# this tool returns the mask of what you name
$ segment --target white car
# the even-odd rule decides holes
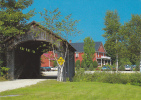
[[[58,71],[58,67],[51,67],[51,71]]]
[[[132,71],[132,67],[128,65],[125,66],[125,71]]]

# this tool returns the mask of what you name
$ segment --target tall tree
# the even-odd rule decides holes
[[[105,23],[104,21],[105,28],[102,29],[106,32],[102,35],[104,37],[106,41],[104,46],[107,52],[107,55],[111,57],[113,61],[114,63],[116,59],[116,55],[118,50],[117,45],[118,47],[118,42],[116,42],[117,39],[117,41],[119,40],[119,36],[118,31],[119,33],[120,25],[121,25],[119,21],[119,17],[117,11],[107,11],[106,14],[105,19],[104,17]]]
[[[93,64],[93,60],[95,51],[95,44],[92,38],[88,37],[87,36],[84,40],[84,48],[83,46],[84,51],[83,60],[85,63],[87,67],[89,67],[91,63],[92,64]]]
[[[60,53],[62,58],[63,58],[65,61],[68,50],[68,45],[67,41],[70,35],[71,36],[75,36],[75,35],[80,33],[80,32],[77,28],[77,24],[79,21],[80,20],[75,20],[71,18],[72,16],[71,14],[66,16],[62,16],[61,13],[58,8],[52,11],[48,11],[47,9],[44,9],[44,12],[38,12],[41,14],[41,18],[45,19],[41,22],[41,26],[42,25],[48,29],[51,33],[52,34],[56,34],[67,40],[63,40],[63,41],[60,39],[58,39],[58,42],[63,42],[63,43],[65,46],[65,48],[60,47],[61,49]],[[57,64],[58,62],[58,65],[61,71],[59,72],[58,77],[58,81],[63,81],[63,73],[64,63],[63,65],[59,65],[58,61]],[[52,49],[53,49],[54,56],[56,60],[57,61],[57,58],[55,56],[55,52],[54,45],[58,45],[55,43],[50,44],[52,45]]]
[[[31,16],[32,17],[34,15],[34,11],[32,10],[31,10],[26,14],[25,14],[21,11],[25,9],[33,3],[33,0],[0,0],[0,5],[1,3],[0,8],[0,35],[3,36],[15,36],[17,34],[23,34],[25,29],[26,29],[25,25],[26,25],[27,20],[29,20]]]
[[[121,51],[120,50],[121,55],[124,55],[129,58],[129,60],[133,63],[131,64],[135,64],[138,60],[139,62],[140,57],[141,43],[140,45],[141,41],[140,42],[141,38],[141,15],[132,15],[131,19],[130,21],[125,23],[120,30],[119,34],[120,32],[121,42],[123,46],[124,44],[124,48],[127,48],[125,49]],[[126,56],[125,54],[125,50],[126,52]]]

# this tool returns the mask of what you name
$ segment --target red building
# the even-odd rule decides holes
[[[41,67],[53,67],[53,63],[55,63],[53,61],[55,60],[54,55],[52,51],[47,52],[49,53],[45,53],[41,55]],[[55,56],[57,57],[57,53]]]
[[[93,61],[96,60],[97,61],[99,66],[106,65],[106,64],[110,64],[111,66],[111,57],[107,57],[106,54],[106,50],[105,50],[103,45],[102,42],[95,42],[95,55],[94,53],[95,56],[93,60]],[[75,62],[78,60],[82,61],[83,60],[82,55],[84,54],[84,50],[83,49],[84,43],[69,43],[76,49],[75,56]]]

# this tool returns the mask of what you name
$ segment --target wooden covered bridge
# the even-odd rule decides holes
[[[29,30],[22,35],[19,35],[12,37],[6,39],[5,42],[6,54],[5,52],[6,60],[6,66],[10,69],[8,73],[9,78],[12,79],[23,78],[21,79],[32,78],[38,78],[40,75],[40,67],[41,63],[40,58],[43,53],[48,51],[52,51],[54,48],[55,53],[57,53],[58,57],[66,55],[65,54],[66,51],[67,53],[65,60],[63,72],[63,76],[64,82],[67,77],[71,79],[74,75],[75,71],[75,67],[74,54],[75,50],[66,40],[51,32],[34,21],[29,24]],[[67,52],[66,49],[66,43],[68,46]],[[58,70],[58,73],[60,73],[60,70]],[[58,76],[59,78],[59,75]]]

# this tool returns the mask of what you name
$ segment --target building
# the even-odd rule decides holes
[[[52,51],[47,52],[49,53],[43,53],[41,56],[41,67],[55,67],[53,66],[54,60],[55,60],[54,55]],[[56,56],[57,58],[57,55]]]
[[[95,55],[94,53],[95,56],[93,60],[94,62],[94,60],[97,61],[99,66],[106,65],[106,64],[110,64],[111,66],[111,57],[107,57],[106,54],[106,50],[105,50],[103,45],[102,42],[95,42]],[[84,50],[83,49],[84,43],[71,43],[71,42],[70,40],[70,44],[76,49],[74,57],[75,57],[75,62],[78,60],[82,61],[83,60],[82,55],[84,54]]]

